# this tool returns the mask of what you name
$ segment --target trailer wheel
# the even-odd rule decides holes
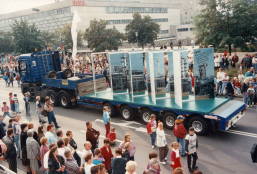
[[[132,109],[128,106],[122,106],[120,110],[121,116],[126,120],[130,120],[134,119],[134,113]]]
[[[103,104],[103,107],[107,107],[108,108],[108,112],[110,116],[111,117],[115,117],[117,113],[117,108],[113,105],[107,102],[108,103]]]
[[[50,71],[49,73],[48,71],[47,78],[55,79],[58,79],[58,76],[56,71]]]
[[[61,93],[59,97],[59,101],[61,106],[66,109],[71,108],[72,104],[70,100],[70,96],[69,95],[65,93]]]
[[[195,131],[196,134],[201,135],[205,135],[208,131],[208,125],[205,119],[199,116],[195,116],[191,118],[189,122],[190,127],[193,127]]]
[[[63,78],[66,79],[71,77],[72,75],[72,70],[68,68],[69,69],[65,69],[63,72]]]
[[[149,122],[151,114],[153,114],[153,111],[147,108],[145,110],[144,108],[140,114],[140,117],[142,121],[146,124]]]
[[[47,95],[48,97],[49,95],[50,101],[50,102],[54,104],[54,106],[58,106],[59,104],[58,94],[54,91],[53,92],[52,90],[48,92]]]
[[[168,112],[164,114],[163,119],[163,123],[165,127],[172,130],[173,129],[175,124],[175,120],[177,119],[177,115],[171,112]]]

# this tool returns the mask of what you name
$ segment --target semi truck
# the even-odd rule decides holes
[[[74,73],[69,69],[61,70],[61,65],[59,56],[59,52],[51,51],[42,51],[33,53],[20,55],[19,60],[19,70],[21,82],[21,92],[24,93],[30,92],[30,99],[33,100],[36,96],[40,96],[43,100],[45,96],[49,96],[51,101],[55,106],[59,105],[66,109],[71,108],[79,104],[96,107],[108,107],[108,111],[111,117],[119,115],[125,120],[133,120],[139,117],[146,125],[149,120],[151,114],[155,114],[159,120],[161,120],[166,128],[173,129],[177,116],[181,114],[185,118],[184,123],[189,126],[194,128],[196,133],[200,135],[204,135],[210,130],[214,131],[219,130],[226,131],[245,115],[246,107],[244,103],[236,100],[230,100],[226,98],[219,98],[219,97],[201,100],[189,100],[183,101],[183,107],[179,107],[175,102],[175,98],[161,98],[155,103],[152,102],[149,95],[137,97],[132,100],[130,93],[118,93],[114,95],[111,89],[103,86],[103,82],[104,76],[100,74],[94,74]],[[101,88],[95,93],[89,83],[96,83],[93,81],[99,81]],[[81,89],[83,86],[84,92]]]

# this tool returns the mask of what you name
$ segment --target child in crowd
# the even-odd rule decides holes
[[[171,156],[171,160],[172,162],[170,166],[173,168],[174,171],[177,167],[182,167],[181,165],[180,158],[179,147],[179,143],[175,142],[171,143],[171,150],[172,148]]]
[[[105,125],[106,131],[106,137],[107,137],[110,131],[110,124],[111,120],[110,116],[108,112],[108,108],[109,107],[105,106],[103,108],[104,113],[103,114],[103,120]]]
[[[154,148],[156,139],[156,130],[157,126],[156,117],[154,114],[151,114],[151,116],[149,122],[148,122],[146,127],[147,129],[147,131],[150,136],[151,140],[152,148]]]
[[[248,89],[247,92],[248,103],[247,107],[250,107],[248,106],[252,107],[253,99],[253,98],[255,91],[252,84],[250,84]]]
[[[17,94],[14,94],[13,98],[12,99],[14,103],[15,107],[15,110],[16,114],[20,113],[19,110],[19,103],[18,99]]]
[[[150,160],[154,158],[158,160],[158,154],[155,152],[150,152],[149,154],[149,158]],[[159,163],[158,165],[157,174],[160,174],[161,170]],[[150,161],[147,166],[147,169],[151,168],[150,167]]]
[[[37,96],[36,99],[36,111],[38,115],[39,119],[39,123],[43,124],[47,122],[44,120],[44,116],[42,114],[42,106],[40,102],[41,99],[40,96]]]
[[[7,88],[8,84],[8,77],[6,73],[3,78],[5,80],[6,86]]]
[[[198,167],[196,166],[196,162],[198,158],[197,154],[198,150],[198,140],[196,134],[194,132],[194,128],[192,127],[189,128],[189,133],[185,138],[185,148],[187,155],[187,160],[189,172],[192,173],[196,170],[198,170]],[[191,165],[191,157],[193,157],[193,164],[191,168]]]
[[[12,101],[13,95],[11,91],[9,94],[9,98],[11,110],[13,112],[15,112],[15,106],[13,100]]]
[[[126,159],[128,162],[130,158],[130,152],[129,152],[131,145],[130,147],[130,142],[128,142],[124,144],[126,145],[123,147],[125,147],[125,151],[122,155],[122,157]]]
[[[3,105],[2,110],[3,114],[3,118],[2,122],[6,116],[7,114],[10,118],[14,118],[10,115],[9,110],[9,108],[6,104],[6,102],[3,102],[4,107]]]
[[[111,139],[110,140],[110,145],[115,145],[116,141],[116,136],[115,129],[113,126],[110,130],[109,135],[108,133],[107,138]]]
[[[13,77],[12,74],[9,78],[8,88],[10,85],[11,83],[13,88]]]
[[[235,87],[236,91],[237,91],[238,95],[242,95],[241,92],[241,84],[238,78],[235,80],[235,85],[234,83]]]
[[[28,116],[32,115],[30,113],[30,103],[28,97],[28,93],[25,93],[24,95],[25,107],[26,111],[26,115]]]
[[[18,73],[16,76],[16,78],[18,86],[19,88],[20,86],[20,77]]]
[[[94,156],[92,164],[97,165],[101,163],[103,163],[103,158],[99,157],[101,156],[101,152],[100,149],[96,148],[94,151],[94,155],[96,156]]]

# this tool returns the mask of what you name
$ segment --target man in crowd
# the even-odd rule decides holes
[[[227,83],[229,82],[229,77],[225,71],[223,78],[222,76],[222,86],[221,95],[223,95],[223,93],[226,87],[227,87]],[[226,95],[227,93],[227,89],[225,93]]]
[[[36,174],[39,169],[39,164],[38,164],[40,160],[40,147],[37,141],[33,138],[34,130],[31,129],[27,131],[27,133],[28,137],[26,141],[27,157],[30,161],[30,167],[32,171],[32,174]]]
[[[151,159],[149,165],[150,163],[150,168],[144,171],[143,174],[157,174],[158,166],[159,166],[158,161],[156,158],[153,158]]]
[[[7,148],[7,150],[5,154],[4,153],[4,158],[6,159],[9,166],[9,169],[16,173],[17,173],[17,154],[15,144],[13,139],[14,133],[14,132],[13,128],[9,128],[7,131],[7,137],[6,135],[3,139],[3,142],[6,144]]]
[[[17,114],[14,119],[15,119],[14,123],[13,123],[12,127],[14,131],[14,139],[17,149],[19,148],[19,141],[21,130],[19,120],[20,122],[20,118]]]
[[[91,150],[93,154],[94,157],[94,152],[95,148],[99,147],[98,146],[98,139],[100,134],[98,130],[97,132],[96,130],[92,128],[92,123],[90,122],[86,122],[87,129],[86,134],[86,141],[89,141],[90,142],[92,146]]]
[[[66,158],[64,154],[65,152],[64,145],[64,141],[61,139],[57,141],[58,153],[58,155],[62,156],[66,161]]]
[[[53,108],[52,104],[53,105],[50,101],[50,99],[47,95],[45,98],[45,102],[44,109],[45,110],[48,112],[48,121],[50,125],[53,120],[55,127],[56,128],[60,128],[60,126],[58,126],[55,116],[53,112]]]
[[[75,174],[82,173],[83,169],[84,168],[80,168],[76,162],[76,160],[75,162],[72,158],[72,153],[68,150],[66,150],[64,154],[66,158],[65,167],[65,168],[67,172],[67,174]]]
[[[254,78],[255,76],[255,72],[254,67],[251,67],[249,71],[245,73],[245,78],[248,77]]]
[[[125,171],[127,160],[121,156],[122,154],[122,149],[120,148],[115,148],[115,154],[116,158],[112,158],[112,163],[111,161],[112,169],[112,174],[125,174],[126,170]]]
[[[84,148],[82,153],[82,157],[83,161],[82,159],[82,164],[85,164],[85,156],[90,153],[92,153],[91,148],[92,146],[90,142],[88,141],[87,140],[84,144]]]
[[[63,138],[63,134],[62,130],[58,130],[56,133],[57,136],[57,140],[59,140]]]

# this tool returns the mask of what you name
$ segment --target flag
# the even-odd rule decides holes
[[[55,49],[56,51],[59,46],[58,44],[57,44],[56,44]]]
[[[72,23],[71,29],[71,33],[73,42],[73,46],[72,57],[75,62],[77,51],[77,33],[78,35],[77,22],[78,24],[81,20],[77,12],[77,10],[75,10]]]

